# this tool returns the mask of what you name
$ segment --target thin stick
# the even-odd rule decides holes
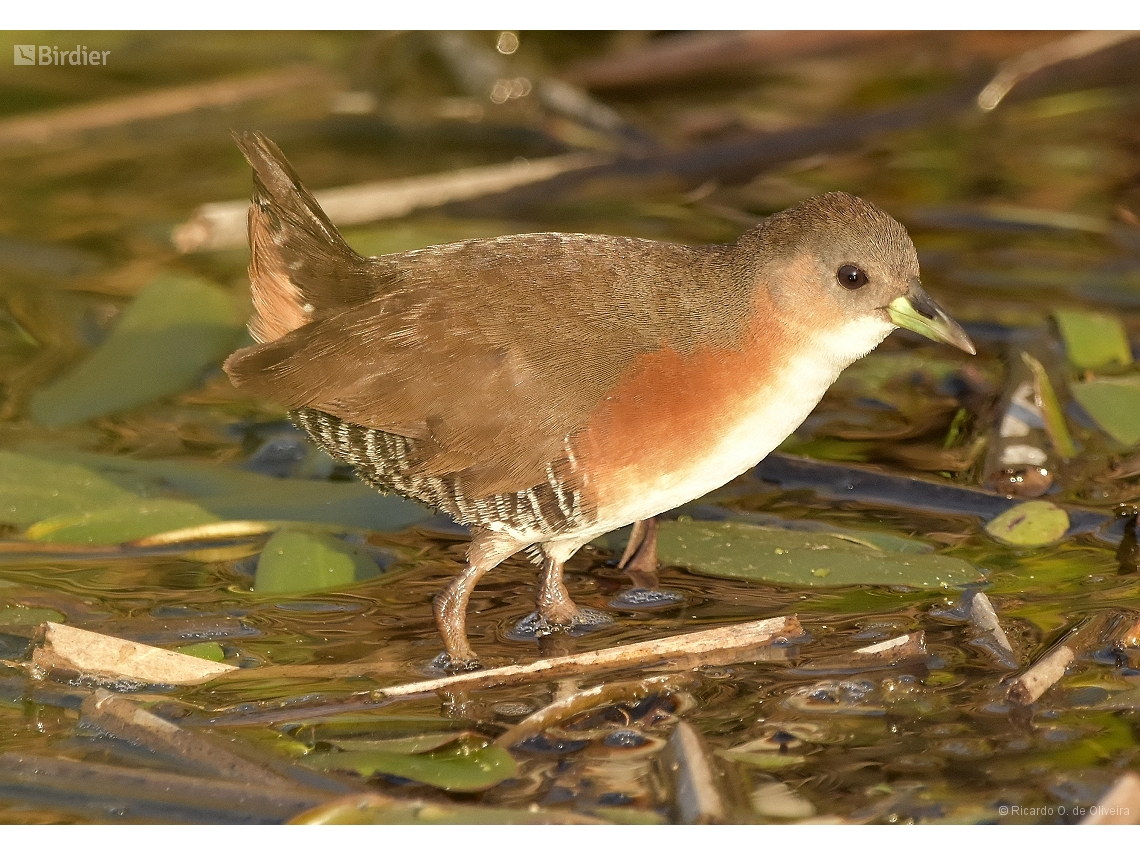
[[[200,109],[226,107],[300,88],[311,88],[329,79],[328,74],[317,67],[307,65],[289,67],[257,75],[211,81],[187,86],[168,88],[125,97],[47,111],[27,116],[18,116],[0,122],[0,147],[21,144],[42,144],[64,135],[122,125],[131,122],[188,113]]]
[[[1073,649],[1066,645],[1062,645],[1040,660],[1024,673],[1010,683],[1007,696],[1011,702],[1022,705],[1034,703],[1044,692],[1063,677],[1068,666],[1076,659]]]
[[[612,156],[586,153],[576,153],[533,160],[462,169],[443,173],[343,187],[315,192],[315,197],[330,219],[339,226],[344,226],[402,217],[416,210],[480,197],[547,180],[564,173],[601,165],[612,160]],[[245,243],[249,200],[207,203],[199,207],[188,221],[175,228],[171,239],[180,252],[185,253],[240,247]]]
[[[401,697],[437,691],[482,688],[594,674],[620,669],[670,664],[680,670],[703,664],[720,665],[743,661],[779,639],[789,639],[803,635],[797,616],[792,615],[723,627],[585,653],[540,660],[527,665],[504,667],[458,674],[442,678],[387,687],[373,692],[379,698]]]

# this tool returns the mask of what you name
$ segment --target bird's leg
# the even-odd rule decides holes
[[[536,605],[539,617],[550,626],[572,626],[579,616],[579,610],[570,597],[563,580],[564,561],[547,553],[545,556],[540,576]]]
[[[433,609],[439,631],[444,644],[446,661],[440,663],[457,670],[468,670],[478,666],[477,658],[467,639],[466,628],[466,612],[471,594],[478,581],[490,568],[468,563],[462,573],[433,598]]]
[[[656,516],[634,523],[628,543],[618,564],[618,568],[623,570],[629,577],[636,588],[655,590],[659,587],[657,543],[657,521]]]
[[[592,608],[580,609],[572,600],[564,584],[563,575],[565,562],[586,542],[563,541],[543,544],[544,561],[540,574],[536,604],[538,635],[545,635],[555,628],[578,629],[588,629],[611,623],[613,618]]]
[[[436,662],[449,668],[457,670],[468,670],[478,667],[477,658],[467,639],[466,626],[466,613],[472,592],[480,579],[490,570],[528,544],[494,532],[480,532],[473,539],[468,551],[467,563],[462,573],[457,577],[433,599],[433,609],[439,631],[445,647],[445,654]]]

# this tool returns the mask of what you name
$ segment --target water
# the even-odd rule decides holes
[[[676,695],[621,700],[571,716],[510,752],[518,768],[470,797],[386,771],[370,780],[373,792],[471,805],[570,811],[618,821],[670,818],[673,798],[659,755],[679,719],[697,728],[723,775],[730,819],[745,822],[837,817],[856,822],[1071,822],[1137,761],[1136,649],[1112,650],[1108,636],[1085,643],[1063,680],[1031,707],[1015,708],[1004,697],[1009,674],[956,610],[959,589],[777,586],[662,568],[661,587],[683,598],[648,610],[613,604],[630,583],[614,568],[619,542],[587,546],[568,564],[567,585],[579,605],[609,613],[615,621],[583,637],[514,641],[512,630],[533,609],[534,567],[518,556],[487,576],[471,599],[470,640],[488,667],[795,612],[811,638],[782,661],[704,668]],[[0,156],[0,451],[25,450],[31,442],[128,458],[238,467],[281,433],[281,410],[237,393],[215,365],[193,389],[126,412],[49,430],[29,420],[29,397],[107,336],[133,295],[163,271],[199,275],[248,302],[243,250],[178,255],[168,235],[200,203],[247,196],[251,181],[227,129],[260,128],[279,142],[313,188],[557,154],[571,145],[613,144],[520,98],[498,107],[463,94],[424,49],[424,36],[268,35],[99,34],[119,61],[99,70],[32,69],[39,76],[0,75],[0,113],[9,115],[277,66],[285,56],[373,86],[378,110],[367,115],[329,114],[337,85],[302,87],[243,104],[9,147]],[[1028,92],[987,116],[954,110],[820,154],[809,149],[766,170],[713,183],[665,174],[613,176],[539,197],[484,200],[345,231],[357,246],[385,252],[474,236],[545,230],[604,232],[692,242],[733,240],[747,223],[815,192],[839,187],[872,199],[909,225],[921,255],[924,284],[979,343],[974,360],[899,333],[843,377],[785,449],[962,486],[985,486],[1007,374],[1006,347],[1027,329],[1046,328],[1055,307],[1094,309],[1122,320],[1136,351],[1140,276],[1135,126],[1140,90],[1112,68]],[[84,558],[9,556],[0,561],[0,607],[51,610],[0,625],[0,752],[168,770],[166,762],[81,727],[78,706],[94,686],[27,679],[31,624],[49,619],[169,648],[212,639],[243,679],[128,693],[196,733],[208,724],[258,756],[297,766],[343,751],[333,740],[392,740],[455,729],[469,735],[428,752],[438,762],[476,755],[511,725],[581,685],[540,684],[377,703],[371,689],[430,676],[439,645],[429,601],[461,565],[464,536],[436,524],[353,534],[383,573],[339,589],[280,595],[251,590],[264,533],[207,554]],[[987,515],[794,489],[746,478],[704,501],[729,511],[909,538],[984,570],[986,591],[1022,665],[1038,660],[1071,630],[1107,616],[1135,617],[1140,574],[1117,554],[1122,527],[1092,525],[1052,546],[1014,550],[983,533]],[[759,128],[778,130],[959,87],[968,77],[943,48],[951,34],[900,38],[875,51],[839,50],[756,71],[599,93],[633,123],[675,150]],[[1053,501],[1103,515],[1140,498],[1134,455],[1077,412],[1068,419],[1081,453],[1066,464],[1049,451]],[[66,795],[22,792],[0,774],[0,818],[16,822],[206,817],[129,801],[122,813]],[[610,36],[522,35],[518,61],[533,75],[608,49]],[[895,667],[813,671],[812,664],[921,629],[927,655]],[[1041,38],[963,36],[958,52],[983,64]],[[344,475],[286,444],[271,465],[316,480]],[[374,677],[345,676],[334,667],[373,656]],[[258,677],[259,666],[308,666],[318,669]],[[6,520],[5,538],[19,541],[28,525]]]

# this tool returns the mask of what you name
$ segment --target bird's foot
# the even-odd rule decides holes
[[[609,601],[609,605],[614,608],[630,610],[647,610],[672,607],[685,602],[685,596],[679,592],[657,588],[641,587],[635,587],[621,592]]]
[[[439,654],[431,663],[431,668],[441,670],[451,674],[477,670],[483,668],[472,651],[467,658],[454,657],[446,651]]]
[[[565,632],[574,637],[580,636],[614,623],[614,619],[606,613],[591,608],[576,608],[571,615],[545,616],[536,611],[531,613],[518,622],[508,634],[508,638],[514,640],[529,641],[548,636],[556,632]]]

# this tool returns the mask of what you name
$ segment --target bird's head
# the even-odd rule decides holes
[[[976,349],[962,328],[921,287],[916,249],[903,226],[872,204],[846,193],[832,192],[811,198],[771,217],[741,239],[742,248],[750,249],[759,263],[756,269],[780,315],[808,331],[851,337],[852,359],[875,346],[892,328],[901,327],[974,354]]]

